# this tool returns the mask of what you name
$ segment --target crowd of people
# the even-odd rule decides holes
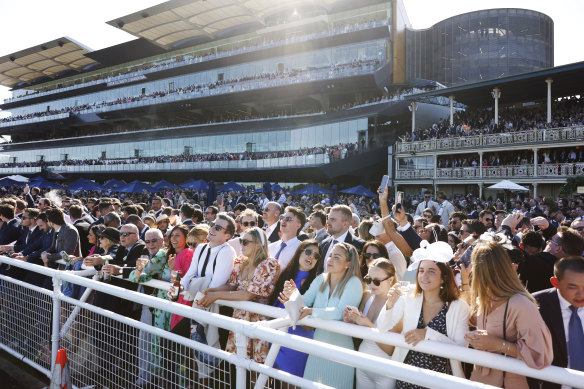
[[[584,125],[583,97],[573,97],[552,102],[552,123],[547,123],[546,110],[540,106],[521,108],[508,108],[499,110],[499,124],[495,123],[493,109],[469,109],[458,111],[454,114],[454,123],[451,127],[448,117],[442,120],[428,128],[418,128],[413,131],[404,131],[403,141],[413,141],[493,134],[508,133],[540,129],[579,126]]]
[[[553,203],[539,197],[508,202],[479,200],[470,196],[453,204],[443,192],[426,192],[420,201],[405,200],[403,204],[392,204],[386,191],[379,190],[378,202],[355,196],[323,199],[288,195],[284,191],[251,196],[243,192],[221,195],[207,207],[196,192],[142,194],[122,199],[110,197],[43,196],[40,189],[24,187],[24,192],[5,193],[0,209],[0,251],[22,261],[55,268],[63,250],[69,255],[68,270],[94,266],[106,282],[135,291],[138,284],[155,278],[169,282],[181,271],[179,304],[226,314],[214,303],[218,300],[248,301],[280,307],[300,293],[304,300],[298,316],[342,321],[402,335],[412,347],[425,340],[454,344],[521,360],[529,367],[539,369],[552,365],[583,370],[584,258],[584,198],[560,199]],[[102,334],[105,328],[97,328],[94,343],[104,371],[129,373],[137,387],[172,387],[210,384],[222,361],[206,353],[181,351],[177,344],[152,336],[148,359],[135,360],[143,344],[128,342],[120,349],[111,347]],[[357,350],[383,358],[500,387],[557,387],[551,383],[427,354],[411,349],[363,341]],[[284,371],[337,388],[365,388],[410,388],[418,386],[282,347],[273,366]],[[235,353],[239,346],[230,333],[159,309],[151,310],[98,291],[90,303],[208,345]],[[288,332],[354,350],[352,337],[325,330],[298,326]],[[262,340],[249,338],[245,352],[250,360],[265,363],[270,344]],[[14,267],[2,272],[35,285],[51,287],[49,279]],[[266,317],[237,308],[228,314],[238,320],[259,321]],[[162,299],[172,300],[177,290],[173,288],[149,292]],[[75,299],[83,292],[73,286],[62,291]],[[125,387],[115,380],[102,386]],[[108,336],[120,336],[110,327]]]

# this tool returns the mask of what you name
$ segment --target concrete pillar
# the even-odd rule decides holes
[[[498,102],[501,95],[501,92],[499,88],[494,88],[491,94],[495,101],[495,110],[494,114],[495,124],[497,125],[499,124],[498,111]]]
[[[483,162],[483,152],[481,151],[479,151],[479,168],[480,178],[484,177],[483,176],[483,168],[482,170]]]
[[[537,195],[537,191],[538,183],[533,183],[533,197],[534,199]]]
[[[538,177],[538,171],[537,173],[538,165],[538,148],[534,148],[533,150],[534,154],[534,177]]]
[[[553,81],[551,78],[547,78],[545,81],[547,84],[547,123],[551,123],[552,117],[551,107],[552,101],[551,89],[551,85]]]
[[[454,96],[452,95],[449,96],[450,110],[450,126],[453,126],[453,115],[454,111],[453,108],[453,104]]]
[[[483,184],[481,181],[479,184],[478,182],[479,190],[479,199],[482,199],[483,195]]]
[[[437,177],[437,154],[434,154],[434,176],[433,174],[434,181]]]
[[[411,126],[412,134],[413,134],[415,130],[415,112],[417,111],[418,107],[417,103],[414,101],[413,100],[410,104],[409,109],[412,113],[412,128]]]

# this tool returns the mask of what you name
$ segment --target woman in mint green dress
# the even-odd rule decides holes
[[[358,306],[362,298],[364,287],[359,266],[359,256],[356,249],[351,245],[342,242],[335,245],[326,261],[326,273],[321,274],[313,281],[303,297],[306,306],[301,309],[300,319],[307,316],[323,319],[342,321],[345,307],[350,306]],[[354,380],[355,368],[311,355],[308,358],[304,372],[304,378],[340,389],[352,389]],[[349,349],[354,349],[352,337],[316,328],[313,339]],[[296,287],[292,279],[286,282],[280,301],[285,302]]]

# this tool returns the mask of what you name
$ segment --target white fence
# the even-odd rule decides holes
[[[73,385],[78,387],[93,385],[111,388],[117,387],[124,388],[137,387],[140,379],[149,381],[153,387],[170,387],[193,386],[213,388],[245,388],[249,381],[257,387],[279,388],[279,381],[302,388],[326,388],[327,386],[285,373],[270,366],[280,345],[333,361],[431,388],[483,388],[487,386],[448,375],[421,369],[310,339],[288,334],[286,330],[290,323],[285,310],[256,303],[217,301],[220,305],[240,308],[274,318],[270,320],[252,323],[174,303],[141,293],[130,291],[80,276],[68,271],[55,270],[0,256],[0,263],[16,266],[52,278],[53,290],[48,290],[4,276],[0,276],[0,347],[50,377],[52,364],[59,348],[65,348],[69,355]],[[238,347],[244,354],[232,354],[168,332],[154,326],[113,313],[86,302],[94,295],[93,290],[149,307],[176,314],[234,332],[236,344],[245,345],[248,338],[265,340],[273,344],[265,364],[259,364],[245,357],[246,347]],[[529,368],[521,360],[437,342],[423,341],[415,347],[417,351],[479,364],[483,366],[547,380],[574,387],[584,387],[584,372],[554,367],[537,370]],[[312,327],[320,328],[346,335],[411,349],[398,334],[381,333],[377,330],[340,322],[306,318],[299,323]],[[61,294],[61,282],[67,282],[87,288],[79,301]],[[201,353],[211,355],[219,361],[215,367],[202,363],[194,355]],[[168,288],[168,282],[152,281],[147,284],[157,288]],[[90,275],[91,271],[85,271],[83,275]]]

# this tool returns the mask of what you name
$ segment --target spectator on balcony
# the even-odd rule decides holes
[[[414,216],[418,216],[423,215],[423,213],[427,210],[425,209],[429,209],[432,214],[437,213],[439,206],[441,205],[431,199],[431,192],[429,191],[425,191],[423,201],[420,201],[420,202],[417,207]]]
[[[441,192],[437,192],[437,200],[439,204],[437,213],[441,218],[442,222],[440,223],[444,226],[447,226],[450,216],[455,210],[453,205],[448,201],[444,192],[440,191]]]

